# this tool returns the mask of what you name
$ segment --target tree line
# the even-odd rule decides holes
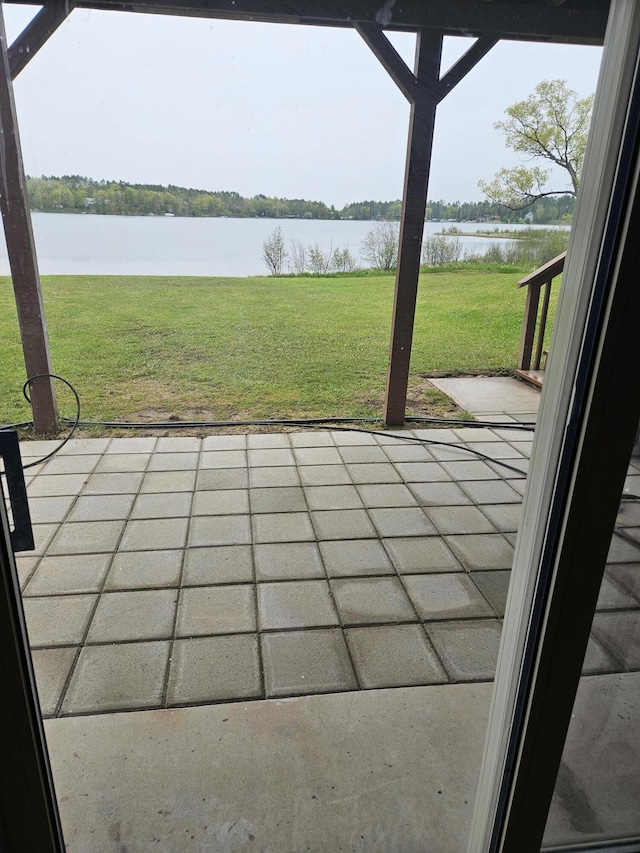
[[[31,208],[36,211],[122,215],[167,215],[193,217],[332,219],[376,221],[398,221],[401,214],[401,201],[366,201],[350,203],[339,209],[317,201],[275,198],[262,195],[246,198],[236,192],[199,190],[171,185],[167,186],[96,180],[79,176],[43,177],[26,177]],[[522,222],[527,211],[515,210],[488,202],[449,202],[434,200],[427,203],[427,219],[437,221],[489,221]],[[566,220],[571,217],[575,200],[572,196],[549,196],[536,201],[531,210],[533,222],[544,223]]]

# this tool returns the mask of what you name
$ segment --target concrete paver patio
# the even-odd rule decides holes
[[[532,434],[497,426],[490,428],[413,429],[402,434],[438,444],[411,443],[392,433],[374,435],[348,430],[195,437],[150,437],[72,440],[55,457],[26,472],[37,549],[17,559],[43,713],[49,717],[382,688],[487,681],[493,677]],[[626,539],[615,539],[585,671],[616,672],[639,668],[638,650],[622,654],[615,637],[639,616],[640,512],[625,506]],[[25,463],[49,451],[56,443],[23,443]],[[470,454],[467,447],[519,470]],[[502,414],[496,424],[516,420]]]

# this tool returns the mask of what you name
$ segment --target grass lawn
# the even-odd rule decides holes
[[[379,416],[385,387],[393,292],[392,275],[324,278],[224,278],[68,276],[43,277],[42,282],[54,370],[74,384],[82,400],[83,418],[107,420],[211,419],[334,416]],[[525,295],[515,284],[522,273],[464,272],[425,274],[421,277],[412,361],[411,406],[422,413],[430,401],[421,377],[467,373],[511,373],[516,365]],[[5,423],[30,419],[30,410],[19,393],[25,375],[10,278],[0,278],[0,381],[3,388],[0,421]],[[59,397],[63,415],[73,415],[70,397],[60,386]]]

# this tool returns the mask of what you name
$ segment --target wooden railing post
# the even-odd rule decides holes
[[[522,378],[540,387],[542,383],[542,375],[536,375],[540,370],[542,358],[552,282],[554,278],[562,273],[566,256],[565,252],[545,264],[519,281],[517,287],[527,287],[527,293],[517,372]],[[540,293],[543,286],[545,289],[542,308],[539,322],[538,317]]]

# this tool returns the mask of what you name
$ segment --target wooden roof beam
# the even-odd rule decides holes
[[[75,6],[75,0],[61,3],[56,0],[49,0],[47,2],[7,50],[10,76],[13,81],[50,37],[66,19]]]
[[[379,23],[389,30],[412,31],[430,29],[444,35],[476,37],[486,32],[502,39],[548,41],[581,44],[602,44],[606,27],[609,3],[604,0],[569,0],[557,6],[553,0],[431,0],[407,0],[382,5],[381,0],[131,0],[79,0],[77,7],[103,10],[280,23],[346,27],[362,22]],[[33,2],[31,0],[9,0],[15,3]],[[52,0],[62,7],[65,0]]]

